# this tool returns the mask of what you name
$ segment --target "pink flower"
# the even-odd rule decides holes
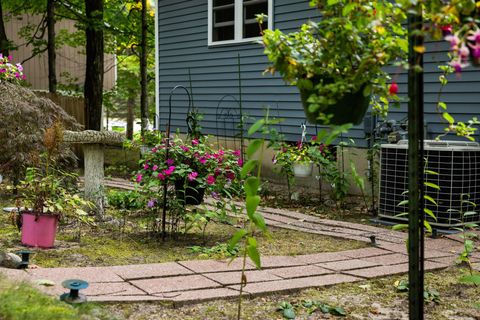
[[[465,60],[469,56],[470,52],[468,48],[464,43],[460,48],[459,50],[459,54],[461,58]]]
[[[189,174],[188,173],[188,177],[189,181],[192,181],[196,179],[198,175],[198,173],[197,172],[193,172]]]
[[[220,175],[222,172],[219,168],[216,168],[214,172],[214,176],[216,177]]]
[[[199,162],[203,164],[205,164],[207,161],[206,157],[203,156],[199,158]]]
[[[143,175],[142,174],[138,174],[136,177],[136,182],[139,183],[142,181],[143,177]]]
[[[445,26],[441,26],[440,29],[441,29],[444,36],[450,35],[452,32],[452,26],[450,25],[443,25]]]
[[[462,72],[463,68],[467,66],[467,65],[462,63],[461,61],[455,60],[453,61],[451,61],[450,64],[455,70],[456,73],[458,74]]]
[[[206,182],[210,185],[213,185],[216,181],[215,177],[211,175],[210,174],[207,178]]]
[[[158,168],[157,164],[156,166],[155,164],[152,168],[153,171],[156,171]]]
[[[188,152],[189,150],[189,148],[185,146],[180,146],[180,147],[184,152]]]
[[[228,180],[234,180],[235,178],[235,173],[231,171],[227,171],[225,175]]]
[[[398,91],[398,85],[394,80],[389,87],[389,94],[392,95],[397,95]]]
[[[157,176],[160,180],[164,181],[162,180],[165,180],[165,178],[164,174],[160,173],[159,172]]]
[[[10,61],[12,60],[12,56],[10,54],[8,57],[9,62]]]
[[[156,147],[152,148],[151,151],[152,153],[156,153],[158,150],[158,148]]]
[[[311,140],[314,141],[318,140],[317,139],[317,136],[313,136]]]
[[[22,75],[22,80],[25,80],[26,79],[26,75]]]
[[[240,159],[238,159],[237,164],[238,166],[242,167],[243,165],[243,161],[240,157]]]
[[[144,171],[145,170],[149,169],[149,166],[146,162],[143,166]]]
[[[241,155],[241,151],[240,150],[236,150],[232,152],[233,155],[237,157],[240,157]]]
[[[480,58],[480,42],[479,44],[473,45],[468,45],[471,47],[472,53],[472,57],[475,58]]]
[[[220,149],[218,152],[219,157],[220,156],[223,156],[224,155],[224,151]]]
[[[164,174],[168,176],[169,175],[170,175],[174,172],[176,167],[175,166],[171,166],[166,170],[164,170]]]
[[[174,164],[174,160],[172,159],[167,159],[166,162],[167,165],[172,166]]]
[[[449,42],[450,42],[451,49],[456,49],[459,43],[460,43],[460,39],[455,35],[447,35],[444,39]]]
[[[199,143],[200,142],[196,139],[193,139],[192,141],[192,145],[198,145]]]
[[[466,38],[470,41],[476,42],[474,43],[479,44],[480,44],[480,29],[477,29],[477,30],[473,32],[473,31],[470,32],[471,34],[472,35]]]
[[[16,66],[17,68],[20,72],[23,71],[23,66],[19,63],[17,63]]]

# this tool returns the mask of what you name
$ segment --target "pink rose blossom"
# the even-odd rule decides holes
[[[228,180],[234,180],[235,178],[235,173],[231,171],[227,171],[225,175]]]
[[[166,162],[167,165],[172,166],[174,164],[174,160],[172,159],[167,159]]]
[[[150,169],[149,168],[149,166],[146,162],[143,166],[144,170]]]
[[[180,147],[184,152],[188,152],[189,150],[189,148],[185,146],[180,146]]]
[[[240,150],[236,150],[232,152],[233,155],[237,157],[240,157],[241,155],[241,151]]]
[[[211,175],[210,174],[207,178],[206,182],[210,185],[213,185],[216,181],[215,177]]]
[[[203,164],[205,164],[207,162],[207,158],[203,156],[199,158],[199,162]]]
[[[242,167],[243,165],[243,160],[242,159],[238,159],[237,164],[238,166]]]
[[[143,175],[142,174],[138,174],[136,177],[136,182],[139,183],[142,181],[143,177]]]
[[[196,139],[193,139],[192,141],[192,145],[198,145],[199,143],[200,142]]]
[[[164,174],[160,173],[159,172],[157,176],[160,180],[164,181],[162,180],[165,180],[165,178]]]
[[[157,164],[156,166],[155,164],[152,168],[153,171],[156,171],[158,168]]]

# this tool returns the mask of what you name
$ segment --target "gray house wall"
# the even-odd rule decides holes
[[[203,129],[205,133],[216,134],[216,111],[219,100],[225,95],[233,95],[238,99],[239,88],[238,84],[237,55],[240,53],[243,111],[251,117],[262,117],[265,106],[270,106],[272,115],[286,119],[278,129],[291,141],[299,140],[300,135],[300,125],[305,120],[297,89],[286,85],[278,75],[262,74],[268,63],[260,44],[250,43],[209,47],[207,43],[207,31],[208,16],[206,0],[177,1],[173,0],[158,0],[159,35],[159,95],[160,105],[159,122],[161,128],[165,128],[167,116],[169,95],[172,88],[179,84],[190,88],[188,71],[191,75],[194,105],[204,114]],[[448,104],[449,110],[457,120],[465,120],[479,114],[480,106],[480,69],[469,68],[462,73],[461,78],[450,76],[449,82],[440,99]],[[429,137],[434,137],[443,131],[444,125],[441,118],[435,111],[439,89],[438,78],[440,73],[437,67],[439,63],[447,60],[446,52],[449,46],[445,43],[428,43],[425,58],[425,104],[427,128]],[[309,8],[309,0],[273,0],[273,27],[286,32],[292,32],[309,19],[314,19],[318,17],[314,9]],[[172,129],[180,128],[184,132],[186,128],[185,121],[188,100],[183,91],[178,90],[172,100]],[[404,71],[392,69],[392,74],[399,86],[400,94],[405,95],[407,88],[407,79]],[[348,133],[347,138],[354,138],[359,146],[365,146],[363,125],[354,128]],[[404,102],[400,109],[391,109],[390,118],[399,120],[406,117],[406,106]],[[221,107],[235,107],[228,97]],[[315,134],[315,125],[308,125],[309,134]]]

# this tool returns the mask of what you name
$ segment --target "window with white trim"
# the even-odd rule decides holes
[[[209,45],[234,43],[253,40],[260,37],[260,28],[256,20],[256,14],[264,14],[269,17],[262,23],[262,30],[272,27],[272,0],[208,0],[208,39]]]

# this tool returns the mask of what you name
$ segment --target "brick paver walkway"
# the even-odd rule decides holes
[[[361,281],[372,278],[408,272],[408,258],[404,241],[406,234],[372,226],[324,219],[280,209],[262,208],[267,224],[278,227],[348,239],[370,242],[371,235],[376,237],[376,244],[366,248],[345,251],[294,256],[266,256],[262,258],[262,269],[257,271],[251,263],[247,264],[247,285],[244,292],[248,296],[254,296],[277,292],[286,292],[308,288],[328,286],[340,283]],[[204,301],[213,299],[234,297],[238,295],[241,265],[241,261],[237,259],[231,263],[214,260],[182,261],[154,264],[102,267],[70,268],[50,268],[30,269],[26,271],[0,269],[9,278],[35,281],[41,279],[48,279],[55,282],[55,286],[41,288],[48,293],[58,295],[66,291],[60,285],[63,280],[76,278],[87,280],[91,284],[84,292],[90,301],[170,301],[177,305]],[[453,237],[446,237],[437,239],[426,239],[426,258],[425,269],[430,271],[445,268],[453,264],[457,253],[462,250],[462,244]]]

